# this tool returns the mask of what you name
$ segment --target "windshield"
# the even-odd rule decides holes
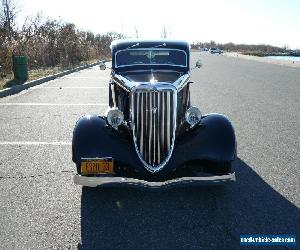
[[[116,51],[115,60],[116,67],[122,67],[136,65],[170,65],[174,66],[187,67],[187,56],[185,51],[176,49],[128,49],[126,50],[121,50],[117,52]]]

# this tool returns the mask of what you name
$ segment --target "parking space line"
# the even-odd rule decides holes
[[[108,104],[102,103],[0,103],[0,106],[108,106]]]
[[[56,141],[52,142],[36,141],[0,141],[0,145],[55,145],[59,146],[66,145],[70,145],[73,143],[66,141]]]
[[[67,76],[63,78],[68,79],[94,79],[99,80],[103,79],[107,80],[109,79],[109,75],[108,77],[91,77],[77,76]]]
[[[35,87],[38,89],[106,89],[109,87],[101,87],[85,86],[86,87],[82,86],[66,87],[60,86],[56,87],[50,86],[52,87],[48,86],[41,86],[39,87]]]

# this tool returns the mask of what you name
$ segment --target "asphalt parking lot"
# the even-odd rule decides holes
[[[0,249],[169,249],[239,249],[239,235],[244,234],[293,234],[297,236],[298,246],[300,237],[300,103],[300,69],[229,57],[192,53],[192,64],[201,56],[204,64],[203,69],[192,71],[192,103],[206,113],[215,112],[222,113],[230,118],[236,130],[238,146],[238,158],[234,163],[237,179],[237,183],[223,187],[189,187],[171,190],[154,192],[128,189],[87,189],[73,184],[72,178],[75,172],[75,167],[71,159],[71,143],[73,126],[80,116],[87,114],[103,114],[107,107],[109,70],[101,71],[96,67],[77,72],[24,91],[18,94],[0,99]]]

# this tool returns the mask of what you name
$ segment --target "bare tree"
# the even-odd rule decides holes
[[[17,6],[16,1],[12,0],[1,0],[0,11],[0,26],[1,32],[5,32],[7,36],[8,35],[12,34],[13,30],[15,26],[15,21],[17,16],[18,10]]]
[[[134,27],[135,31],[135,38],[139,38],[139,32],[136,26]]]
[[[0,76],[3,77],[7,74],[5,73],[11,71],[12,59],[11,61],[12,53],[11,44],[13,44],[16,33],[14,30],[15,26],[15,22],[17,14],[17,6],[15,1],[13,0],[1,0],[0,3]]]
[[[287,44],[286,43],[283,47],[283,50],[288,51],[290,50],[290,46]]]
[[[165,25],[163,25],[161,36],[163,38],[167,38],[168,37],[167,32]]]

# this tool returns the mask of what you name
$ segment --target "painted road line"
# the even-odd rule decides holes
[[[108,104],[100,103],[60,103],[62,104],[56,103],[0,103],[0,106],[108,106]]]
[[[91,77],[77,76],[67,76],[63,78],[66,79],[89,79],[104,80],[102,79],[108,80],[109,78],[109,76],[105,77]]]
[[[0,145],[50,145],[61,146],[66,145],[70,145],[73,143],[66,141],[56,141],[52,142],[36,141],[0,141]]]
[[[43,86],[45,87],[41,86],[40,87],[36,87],[36,89],[108,89],[108,87],[94,87],[90,86],[82,87],[84,86],[80,87],[81,86],[67,87],[60,86],[58,87]]]

